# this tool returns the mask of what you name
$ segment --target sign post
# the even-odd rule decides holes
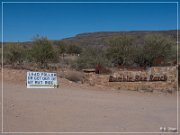
[[[57,75],[56,73],[40,72],[33,72],[29,71],[28,73],[27,71],[27,80],[26,85],[27,83],[27,88],[56,88],[58,87],[57,80]]]

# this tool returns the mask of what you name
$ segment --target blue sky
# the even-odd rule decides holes
[[[132,3],[128,4],[121,3],[111,4],[99,4],[95,3],[91,4],[61,4],[63,3],[55,4],[26,4],[4,3],[3,6],[3,24],[4,22],[3,28],[4,32],[3,33],[3,41],[31,41],[32,37],[38,34],[42,36],[46,36],[50,39],[60,39],[70,37],[80,33],[88,32],[107,31],[118,31],[151,30],[175,30],[177,26],[177,4],[175,3],[147,4],[149,3],[141,4],[137,4]]]

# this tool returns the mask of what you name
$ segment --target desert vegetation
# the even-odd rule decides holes
[[[57,65],[61,67],[67,67],[76,69],[80,70],[84,68],[95,68],[98,66],[109,68],[125,66],[132,67],[143,67],[160,66],[164,66],[169,65],[175,63],[177,58],[176,54],[177,50],[176,41],[172,36],[155,33],[154,34],[150,33],[151,34],[146,34],[140,42],[138,41],[140,37],[136,35],[132,35],[124,34],[112,36],[106,38],[102,37],[102,43],[99,45],[90,45],[82,44],[86,42],[79,42],[75,43],[64,40],[56,41],[49,40],[47,37],[35,36],[30,44],[22,43],[4,43],[3,58],[3,65],[21,66],[29,63],[40,68],[48,68],[49,65]]]

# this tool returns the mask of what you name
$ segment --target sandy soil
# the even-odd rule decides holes
[[[56,89],[27,89],[24,81],[26,70],[19,71],[13,70],[4,70],[4,93],[3,97],[4,113],[4,132],[159,132],[160,126],[176,127],[177,119],[177,98],[176,94],[150,93],[144,93],[128,91],[122,91],[100,87],[91,87],[89,86],[71,82],[64,79],[59,78],[60,87]]]

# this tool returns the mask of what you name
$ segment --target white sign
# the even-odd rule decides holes
[[[29,71],[31,72],[27,72],[27,88],[56,88],[58,86],[57,81],[57,75],[56,73],[40,72],[33,72]]]

